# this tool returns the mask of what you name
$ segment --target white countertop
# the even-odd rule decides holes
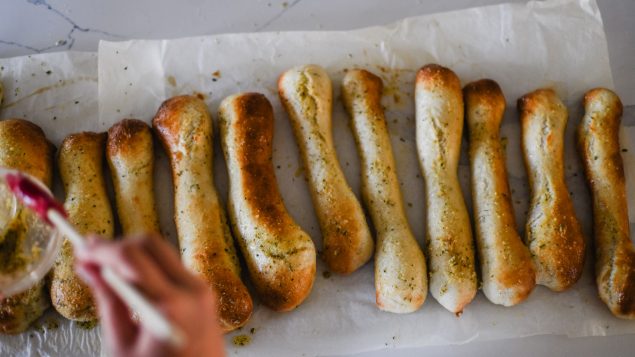
[[[218,0],[214,1],[192,0],[171,1],[165,0],[108,1],[90,0],[1,0],[0,5],[0,58],[43,52],[67,50],[96,51],[99,39],[112,40],[134,38],[171,38],[232,32],[276,31],[287,30],[341,30],[388,23],[404,17],[498,3],[520,1],[482,0],[395,0],[391,1],[373,0],[287,0]],[[563,356],[567,355],[586,356],[629,356],[635,354],[635,336],[618,336],[569,339],[561,336],[536,336],[520,339],[486,342],[474,342],[459,346],[438,346],[414,349],[383,350],[361,354],[357,356],[402,356],[441,355],[456,356],[469,354],[473,356],[507,355],[524,356]],[[618,93],[635,93],[635,0],[597,0],[603,15],[616,89]],[[635,98],[622,96],[624,103],[635,104]]]

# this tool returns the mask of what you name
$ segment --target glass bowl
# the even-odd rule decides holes
[[[6,173],[17,173],[17,171],[0,167],[0,298],[11,296],[26,290],[44,278],[53,265],[64,238],[53,228],[41,220],[29,209],[23,206],[15,197],[5,181]],[[29,177],[47,192],[51,193],[49,189],[43,184],[29,175]]]

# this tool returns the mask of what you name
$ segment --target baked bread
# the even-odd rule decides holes
[[[624,169],[620,154],[619,135],[620,120],[622,113],[622,104],[616,93],[604,88],[595,88],[585,94],[583,102],[585,113],[578,128],[578,143],[593,201],[596,279],[599,296],[615,316],[627,319],[635,319],[635,251],[630,236]]]
[[[58,155],[58,161],[60,174],[66,194],[64,205],[70,223],[74,225],[78,232],[84,236],[93,233],[105,238],[112,238],[114,231],[114,224],[112,210],[107,194],[103,168],[103,161],[106,138],[106,133],[83,132],[67,136],[62,142]],[[66,238],[52,270],[50,291],[53,307],[65,318],[76,321],[94,321],[98,319],[98,312],[89,286],[75,274],[73,244]]]
[[[150,127],[142,121],[134,119],[125,119],[111,126],[108,132],[108,138],[106,148],[106,155],[109,166],[115,193],[117,211],[124,235],[131,235],[147,233],[159,233],[160,231],[154,196],[154,153],[152,133]]]
[[[499,86],[494,80],[484,79],[467,84],[464,88],[464,95],[466,118],[469,137],[469,151],[471,175],[471,187],[477,248],[479,256],[483,292],[492,303],[507,306],[516,305],[527,298],[535,286],[536,275],[528,248],[523,243],[516,229],[512,200],[506,173],[504,149],[500,141],[500,128],[505,109],[505,99]]]
[[[229,193],[228,208],[233,230],[247,264],[251,279],[262,302],[269,307],[277,311],[288,311],[294,309],[306,299],[312,289],[316,270],[316,251],[310,236],[304,232],[288,213],[285,207],[277,185],[272,159],[274,124],[273,108],[264,95],[257,93],[242,93],[225,98],[221,103],[219,111],[219,122],[221,142],[229,174]]]

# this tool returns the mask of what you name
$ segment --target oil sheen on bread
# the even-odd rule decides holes
[[[266,305],[276,311],[288,311],[294,309],[306,299],[311,291],[315,277],[316,267],[316,251],[312,240],[291,217],[286,209],[279,191],[272,161],[274,126],[273,108],[264,95],[257,93],[242,93],[225,98],[220,104],[219,117],[221,142],[229,174],[229,195],[228,208],[234,232],[248,267],[249,274],[261,301]]]

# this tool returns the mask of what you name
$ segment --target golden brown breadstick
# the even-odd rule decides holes
[[[518,304],[527,298],[535,286],[535,272],[528,248],[524,245],[516,229],[513,209],[505,165],[505,157],[499,134],[505,108],[505,99],[499,86],[494,80],[484,79],[468,84],[464,89],[464,95],[469,137],[469,149],[472,191],[476,237],[484,294],[492,303],[508,306]]]
[[[159,224],[155,205],[153,172],[154,168],[154,154],[152,134],[149,126],[142,121],[134,119],[124,119],[111,127],[108,132],[106,155],[112,177],[118,214],[124,235],[129,235],[145,233],[159,233]]]
[[[361,160],[362,197],[371,215],[377,234],[375,258],[375,274],[376,304],[381,310],[399,313],[406,313],[418,310],[424,302],[427,294],[427,275],[424,255],[415,238],[406,217],[390,140],[381,102],[383,84],[380,78],[365,70],[349,70],[343,79],[342,92],[345,106],[351,119],[351,125]]]
[[[47,140],[43,131],[36,125],[28,121],[20,119],[9,119],[0,121],[0,166],[18,170],[37,178],[50,188],[52,182],[53,158],[54,147]],[[44,279],[24,292],[0,300],[0,333],[9,334],[15,334],[25,331],[31,323],[41,316],[50,305],[50,301],[47,293]],[[4,244],[0,243],[0,248]]]
[[[552,89],[539,89],[520,98],[518,102],[521,123],[523,155],[530,185],[531,198],[526,229],[526,242],[531,253],[536,271],[536,283],[546,286],[555,291],[562,291],[572,286],[581,276],[584,264],[585,243],[581,227],[576,217],[571,199],[565,182],[564,169],[564,134],[568,116],[566,108]]]
[[[578,128],[578,139],[579,149],[584,163],[585,171],[593,199],[596,269],[596,280],[600,297],[615,316],[628,319],[635,319],[635,250],[631,241],[627,205],[624,170],[619,145],[619,130],[622,105],[618,96],[613,92],[604,88],[596,88],[587,92],[584,97],[585,114]]]
[[[246,324],[251,314],[253,306],[252,300],[247,289],[240,278],[240,268],[232,237],[227,225],[225,213],[220,204],[214,185],[212,173],[213,165],[213,135],[212,120],[203,101],[193,96],[178,96],[167,100],[162,104],[153,120],[153,126],[162,142],[171,164],[174,187],[175,220],[182,258],[187,267],[201,276],[208,284],[218,297],[219,320],[223,331],[230,331]]]
[[[83,133],[72,134],[65,138],[60,147],[58,160],[60,173],[66,194],[64,207],[68,214],[68,219],[82,235],[94,233],[106,238],[111,238],[114,230],[113,216],[110,204],[106,191],[103,169],[103,159],[106,134],[102,133],[83,132]],[[78,321],[92,321],[98,318],[97,310],[90,289],[74,272],[74,256],[72,243],[65,239],[52,271],[50,293],[53,306],[60,314],[68,319]]]
[[[292,218],[287,212],[278,188],[272,161],[272,149],[274,124],[273,109],[264,95],[256,93],[244,93],[228,97],[221,102],[219,117],[221,141],[228,169],[230,186],[228,206],[234,232],[246,261],[250,276],[263,303],[276,311],[288,311],[298,306],[310,293],[314,280],[316,268],[316,251],[311,239]]]
[[[304,164],[313,202],[318,218],[323,238],[323,257],[330,270],[337,273],[348,274],[356,270],[367,262],[372,257],[374,245],[361,205],[348,184],[338,161],[332,139],[331,125],[332,95],[331,82],[325,70],[317,65],[306,65],[290,69],[280,76],[278,83],[279,96],[289,116]]]
[[[450,69],[434,64],[430,64],[421,68],[417,73],[415,89],[416,121],[416,137],[419,159],[426,187],[427,227],[428,253],[430,277],[430,291],[437,301],[448,310],[458,314],[471,302],[477,292],[477,285],[474,258],[474,248],[469,218],[458,178],[458,166],[463,125],[464,108],[459,78]]]

